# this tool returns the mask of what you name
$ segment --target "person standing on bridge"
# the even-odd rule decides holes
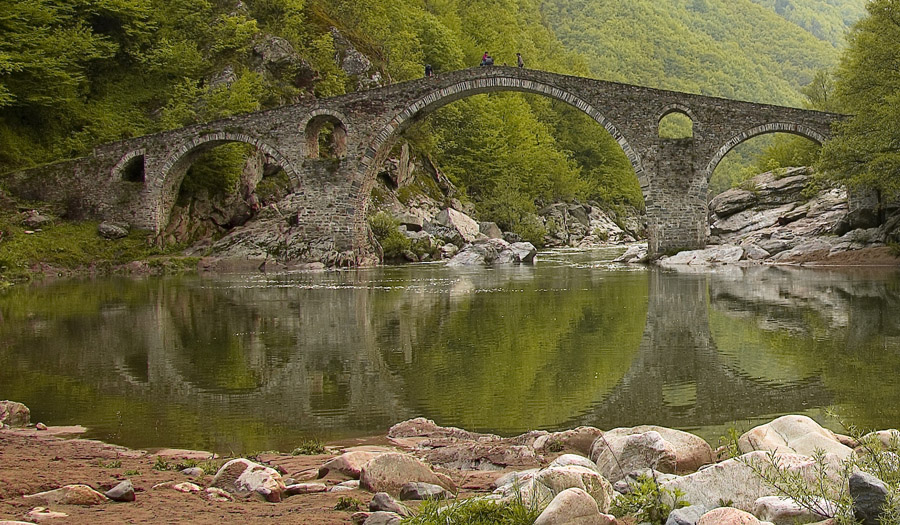
[[[431,65],[432,64],[426,64],[425,67],[425,77],[432,77],[433,75],[433,69]]]
[[[487,65],[487,61],[489,57],[489,55],[487,51],[483,54],[481,61],[481,66],[485,66]]]
[[[517,67],[520,68],[524,68],[524,61],[522,56],[521,53],[516,53],[517,59]]]

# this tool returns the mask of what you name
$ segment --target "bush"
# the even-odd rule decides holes
[[[655,478],[647,476],[640,476],[630,493],[622,495],[615,499],[611,511],[617,517],[629,516],[635,518],[637,522],[664,525],[669,515],[673,510],[687,506],[687,502],[681,499],[683,495],[679,490],[671,491],[660,486]]]
[[[385,212],[380,212],[369,217],[369,223],[375,237],[382,247],[384,259],[397,259],[402,257],[403,252],[411,249],[412,243],[410,239],[405,236],[398,230],[399,222]]]
[[[519,500],[507,503],[497,503],[493,500],[473,499],[463,500],[447,505],[443,505],[436,501],[427,501],[423,503],[417,515],[406,519],[401,523],[413,525],[531,525],[541,513],[541,509],[535,506],[526,505]]]

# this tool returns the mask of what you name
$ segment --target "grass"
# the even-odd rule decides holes
[[[177,272],[195,268],[197,263],[197,258],[173,258],[179,247],[163,249],[153,246],[146,231],[132,231],[124,239],[106,240],[97,234],[98,222],[93,221],[75,222],[58,221],[40,231],[25,233],[28,229],[24,227],[18,214],[6,212],[0,216],[0,283],[20,282],[33,280],[42,273],[36,268],[41,264],[67,270],[89,269],[101,272],[112,272],[117,266],[138,260],[150,261],[150,266],[160,271]]]
[[[314,438],[301,442],[299,446],[294,449],[291,454],[295,456],[300,455],[312,455],[325,454],[327,451],[324,445],[320,440]]]
[[[436,501],[425,501],[415,516],[404,519],[401,523],[412,525],[532,525],[543,510],[535,506],[528,506],[519,501],[500,503],[491,500],[477,499],[473,498],[454,502],[446,505]]]

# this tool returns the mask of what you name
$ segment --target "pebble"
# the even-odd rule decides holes
[[[189,493],[197,493],[201,491],[201,488],[197,485],[193,483],[187,482],[182,482],[184,483],[179,483],[172,486],[173,489],[180,492]]]

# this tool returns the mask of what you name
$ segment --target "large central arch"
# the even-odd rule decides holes
[[[504,91],[529,93],[547,96],[570,105],[585,113],[609,132],[620,146],[634,169],[645,199],[649,196],[650,181],[644,170],[642,158],[617,126],[591,104],[567,91],[538,81],[519,78],[512,76],[490,76],[492,77],[461,81],[433,91],[410,104],[396,115],[376,133],[359,162],[359,172],[363,178],[356,208],[357,212],[354,223],[364,232],[365,218],[369,196],[375,181],[374,170],[385,158],[394,139],[412,123],[455,101],[479,94]],[[357,233],[356,238],[361,242],[363,234]]]

